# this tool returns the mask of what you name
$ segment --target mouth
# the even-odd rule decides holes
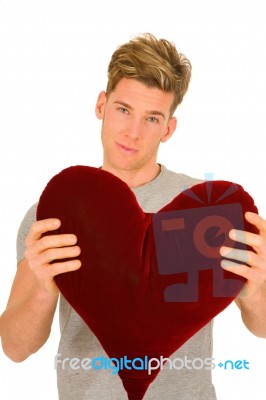
[[[139,150],[123,145],[119,143],[116,143],[116,144],[120,150],[128,154],[133,154],[137,152]]]

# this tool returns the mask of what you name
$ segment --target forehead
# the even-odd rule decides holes
[[[112,102],[118,102],[120,101],[130,105],[132,108],[141,109],[145,109],[146,111],[153,110],[162,111],[167,114],[170,113],[170,109],[174,98],[173,93],[163,91],[163,90],[154,87],[150,87],[139,81],[135,79],[122,78],[118,83],[115,88],[110,94],[109,99]]]

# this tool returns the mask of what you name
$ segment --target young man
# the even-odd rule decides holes
[[[155,161],[160,143],[168,141],[176,129],[176,119],[173,115],[176,108],[181,102],[189,84],[191,69],[189,61],[177,51],[173,44],[165,40],[158,40],[150,34],[144,34],[119,47],[114,53],[109,65],[107,90],[100,93],[96,106],[96,116],[102,121],[103,169],[117,176],[131,188],[144,211],[155,212],[171,201],[183,189],[198,183],[196,179],[170,171]],[[78,239],[73,235],[54,235],[42,237],[45,232],[56,230],[60,224],[60,220],[52,219],[35,222],[36,204],[26,215],[21,225],[18,237],[18,266],[7,307],[1,318],[1,335],[3,348],[8,357],[17,362],[22,361],[40,348],[48,338],[59,295],[54,279],[57,274],[82,268],[79,259],[65,261],[79,255],[81,250],[76,244]],[[222,266],[247,279],[245,297],[236,300],[247,328],[259,337],[266,337],[266,221],[255,214],[247,213],[247,220],[258,227],[260,234],[232,232],[232,239],[252,245],[255,252],[220,249],[224,257],[230,250],[230,258],[243,262],[237,265],[224,261]],[[127,395],[118,376],[104,371],[74,370],[59,362],[57,367],[59,398],[65,400],[127,399]],[[144,400],[176,399],[211,400],[217,399],[211,380],[211,371],[206,369],[184,369],[178,370],[163,369],[145,394]],[[97,357],[105,353],[97,339],[67,302],[60,295],[60,314],[61,338],[57,359]],[[173,354],[171,358],[212,358],[212,323],[209,323]]]

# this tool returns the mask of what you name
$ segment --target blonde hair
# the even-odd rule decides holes
[[[135,79],[150,87],[155,87],[167,92],[172,92],[174,96],[174,100],[170,112],[172,116],[179,104],[181,103],[189,85],[191,74],[191,64],[187,58],[182,54],[178,52],[174,44],[164,39],[156,39],[151,33],[145,33],[118,47],[112,56],[108,68],[108,82],[106,91],[108,96],[115,88],[118,83],[123,77],[128,78]]]

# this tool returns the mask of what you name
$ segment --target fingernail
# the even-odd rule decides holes
[[[61,223],[60,220],[53,220],[53,222],[52,223],[54,227],[59,227]]]
[[[234,239],[238,236],[237,235],[236,230],[232,230],[229,232],[229,236]]]
[[[221,266],[222,268],[226,268],[231,266],[231,263],[230,262],[226,260],[222,260],[221,262]]]

